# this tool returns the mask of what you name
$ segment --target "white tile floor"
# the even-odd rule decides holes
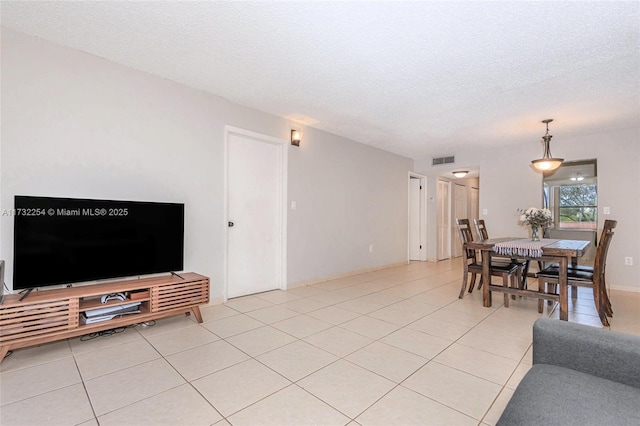
[[[286,291],[274,291],[232,300],[227,304],[203,308],[204,324],[196,324],[192,317],[178,316],[158,321],[155,326],[127,328],[124,332],[87,341],[76,339],[15,351],[0,364],[0,423],[4,425],[269,425],[386,425],[495,424],[518,383],[531,366],[531,324],[540,316],[558,317],[556,306],[547,306],[543,315],[537,313],[536,299],[514,299],[508,309],[501,306],[502,297],[494,297],[494,307],[484,308],[479,290],[458,300],[461,272],[460,260],[433,263],[419,263],[351,276]],[[615,314],[610,329],[640,335],[640,293],[613,292],[611,296]],[[600,327],[589,290],[581,289],[578,299],[570,305],[570,320]]]

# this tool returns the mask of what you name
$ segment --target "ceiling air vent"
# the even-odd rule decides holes
[[[455,157],[453,156],[447,156],[449,157],[445,157],[433,158],[432,165],[437,165],[454,163],[455,161]]]

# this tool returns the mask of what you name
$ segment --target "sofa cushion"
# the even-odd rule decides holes
[[[522,380],[499,420],[497,425],[581,425],[640,425],[640,389],[570,369],[546,364],[535,364]]]
[[[568,368],[640,388],[640,337],[633,335],[607,330],[581,324],[547,318],[540,318],[535,321],[533,329],[533,364],[548,364]]]

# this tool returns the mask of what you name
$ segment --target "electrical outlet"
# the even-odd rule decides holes
[[[369,246],[369,252],[373,252],[374,248],[373,249],[373,244],[372,244],[370,245]]]
[[[609,215],[610,213],[610,207],[606,206],[604,207],[603,208],[603,214],[605,215]]]
[[[297,205],[296,201],[291,201],[291,210],[296,210],[297,206]]]
[[[483,216],[487,216],[488,214],[488,208],[487,210],[486,208],[482,210],[482,212]]]
[[[625,265],[628,266],[632,266],[633,264],[633,258],[631,257],[625,257],[624,262]]]

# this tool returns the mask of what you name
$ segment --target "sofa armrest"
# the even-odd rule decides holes
[[[533,364],[550,364],[572,369],[636,387],[640,388],[640,337],[596,328],[594,327],[546,318],[540,318],[534,323],[533,332]]]

